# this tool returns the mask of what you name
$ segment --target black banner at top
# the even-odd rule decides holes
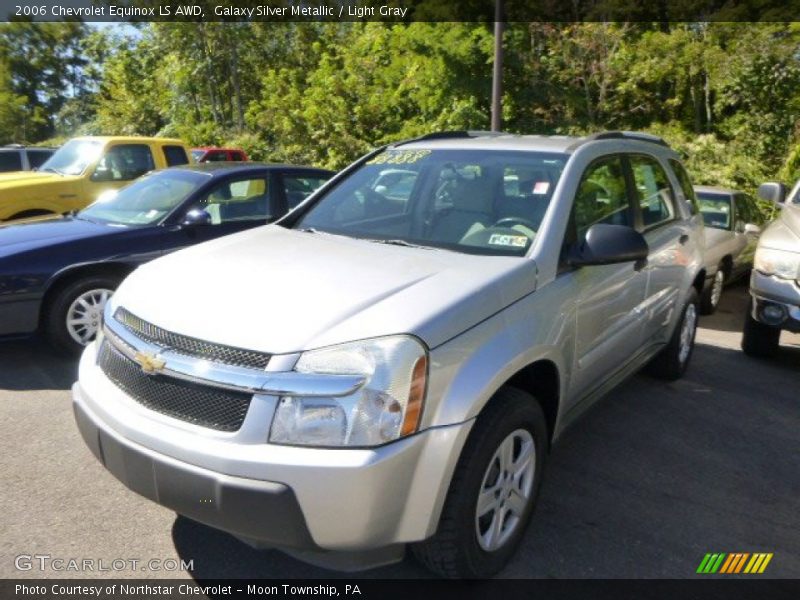
[[[495,22],[498,1],[505,22],[563,22],[596,21],[681,22],[710,21],[783,22],[800,21],[800,0],[336,0],[324,1],[302,0],[0,0],[0,21],[20,20],[51,21],[79,20],[88,22],[217,21],[246,22],[351,22],[368,21],[401,22],[426,21]]]

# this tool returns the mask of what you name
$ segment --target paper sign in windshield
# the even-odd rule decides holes
[[[504,246],[518,248],[524,248],[528,242],[528,237],[523,235],[496,234],[492,234],[487,242],[491,245]]]
[[[366,164],[387,164],[392,165],[413,164],[424,158],[432,152],[429,150],[389,150],[378,155],[369,160]]]
[[[550,184],[546,181],[539,181],[535,183],[533,190],[533,195],[544,195],[548,192]]]

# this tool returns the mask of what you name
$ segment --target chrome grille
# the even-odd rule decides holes
[[[253,396],[247,393],[224,390],[198,385],[161,375],[152,376],[146,375],[137,364],[122,354],[106,340],[99,350],[98,363],[101,369],[113,383],[137,402],[149,409],[189,423],[221,431],[232,432],[240,429],[250,405]]]
[[[181,354],[230,365],[262,370],[266,368],[270,358],[269,354],[208,342],[184,335],[174,333],[151,324],[134,315],[120,306],[114,314],[114,319],[125,327],[136,336],[148,342],[165,348],[169,348],[175,352]]]

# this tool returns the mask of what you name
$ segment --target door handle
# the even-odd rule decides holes
[[[689,235],[687,234],[682,234],[679,238],[679,242],[681,245],[685,245],[689,240]]]

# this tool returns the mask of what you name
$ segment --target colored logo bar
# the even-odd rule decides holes
[[[773,553],[709,553],[704,556],[696,572],[702,574],[736,574],[740,573],[751,574],[759,574],[764,572],[767,566],[773,557]]]

